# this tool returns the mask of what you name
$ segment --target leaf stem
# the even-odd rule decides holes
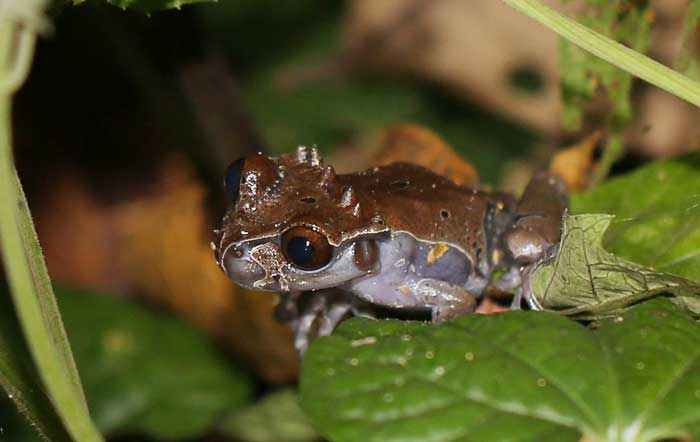
[[[33,54],[35,35],[32,29],[20,25],[11,17],[0,13],[0,234],[3,263],[18,315],[30,350],[48,394],[71,437],[77,442],[102,442],[102,437],[91,421],[81,385],[50,282],[26,200],[15,170],[12,152],[11,121],[11,105],[12,93],[24,82]]]
[[[506,4],[523,13],[580,47],[608,62],[674,95],[695,105],[700,107],[700,83],[692,80],[685,76],[605,36],[594,31],[542,4],[537,0],[501,0]]]

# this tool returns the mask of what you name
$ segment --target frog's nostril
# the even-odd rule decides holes
[[[238,247],[230,247],[225,251],[221,261],[221,265],[227,276],[235,282],[243,285],[247,285],[264,277],[264,271],[257,263],[245,257],[244,250]]]
[[[228,255],[229,254],[234,258],[242,258],[244,254],[243,250],[241,248],[237,247],[232,247],[230,251],[228,251]]]

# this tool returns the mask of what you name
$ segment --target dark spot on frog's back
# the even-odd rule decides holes
[[[301,202],[309,204],[314,204],[316,201],[315,197],[307,196],[306,197],[299,198]]]
[[[443,220],[445,220],[449,218],[450,217],[450,213],[447,209],[443,209],[440,211],[440,215]]]
[[[398,180],[391,182],[390,187],[398,189],[402,189],[406,188],[410,185],[410,181],[406,179],[401,179],[403,180]]]

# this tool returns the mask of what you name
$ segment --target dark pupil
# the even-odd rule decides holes
[[[235,203],[238,201],[239,195],[241,176],[245,161],[245,158],[240,158],[232,163],[227,170],[224,179],[224,183],[226,196],[230,201]]]
[[[315,250],[312,244],[307,238],[297,236],[290,239],[287,244],[287,254],[296,265],[303,266],[309,265],[314,261],[315,255]]]

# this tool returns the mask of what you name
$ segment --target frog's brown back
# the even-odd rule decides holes
[[[506,195],[493,194],[459,185],[422,167],[409,163],[395,163],[388,165],[374,168],[364,172],[338,176],[339,182],[353,187],[357,191],[361,209],[365,213],[371,212],[371,217],[380,218],[392,232],[407,232],[421,240],[458,246],[476,262],[478,253],[488,249],[485,227],[491,212],[510,205],[510,201]]]

